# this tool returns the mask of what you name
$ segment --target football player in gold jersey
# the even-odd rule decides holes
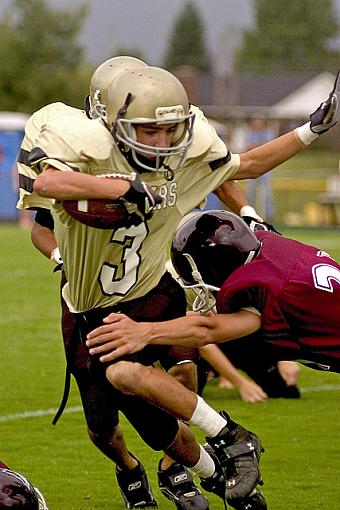
[[[88,406],[90,387],[89,381],[84,381],[84,377],[79,375],[83,370],[83,365],[86,361],[83,354],[83,345],[79,342],[76,348],[72,348],[72,335],[74,327],[74,320],[63,300],[62,328],[66,355],[68,360],[68,367],[77,381],[85,408],[90,438],[108,457],[116,462],[120,474],[118,481],[126,499],[130,497],[128,503],[132,506],[135,500],[134,495],[129,494],[122,486],[125,470],[132,470],[132,477],[128,476],[129,481],[140,481],[144,484],[148,484],[146,477],[141,475],[142,466],[136,470],[138,462],[127,450],[119,425],[112,431],[111,423],[107,424],[108,419],[103,411],[103,404],[104,398],[99,388],[91,387],[91,396],[97,391],[96,406]],[[85,112],[61,103],[54,103],[39,110],[30,118],[26,126],[26,131],[19,156],[18,165],[20,188],[19,208],[38,209],[32,231],[32,240],[35,246],[46,256],[52,259],[55,263],[60,264],[62,260],[54,235],[54,223],[49,211],[50,205],[50,200],[40,196],[33,190],[33,185],[36,175],[28,165],[28,154],[34,145],[34,141],[42,126],[55,119],[79,117],[84,118]],[[92,77],[90,87],[90,93],[86,101],[86,112],[92,119],[100,116],[105,109],[106,95],[107,88],[115,75],[125,69],[144,65],[140,60],[130,57],[115,57],[103,63],[97,68]],[[196,371],[193,361],[195,352],[185,349],[178,349],[162,360],[162,364],[167,368],[169,372],[190,388],[195,389]],[[251,214],[256,221],[261,221],[253,209],[249,207],[243,194],[232,180],[225,185],[224,200],[229,207],[238,213]],[[196,115],[204,120],[202,112],[195,108]],[[177,465],[177,471],[185,468]],[[99,423],[101,416],[105,425]],[[62,277],[62,284],[66,283],[66,279]],[[184,482],[182,491],[188,486]],[[96,415],[95,421],[90,416]],[[146,501],[146,505],[151,503]]]
[[[184,315],[186,306],[183,292],[164,271],[167,245],[180,219],[214,190],[223,198],[226,180],[254,178],[270,170],[298,152],[335,123],[336,104],[331,96],[325,106],[311,122],[275,140],[241,155],[231,154],[208,124],[193,112],[183,88],[176,78],[162,69],[149,67],[124,71],[115,78],[109,87],[106,108],[100,119],[92,121],[85,119],[52,122],[44,126],[36,140],[36,147],[30,154],[31,167],[38,173],[33,188],[41,196],[55,199],[53,210],[56,237],[65,265],[67,281],[62,293],[70,309],[75,315],[84,344],[88,333],[111,311],[121,311],[138,320],[157,320]],[[167,374],[152,367],[152,363],[160,356],[159,351],[152,348],[109,364],[102,363],[98,356],[88,356],[91,373],[103,383],[108,380],[116,393],[117,407],[123,411],[143,438],[152,448],[164,450],[200,475],[203,487],[225,497],[220,485],[214,485],[215,465],[205,450],[199,447],[183,422],[200,426],[229,475],[227,499],[238,509],[252,496],[260,477],[258,465],[261,447],[257,437],[232,421],[226,413],[218,414],[202,400]],[[99,198],[116,199],[120,197],[127,201],[133,218],[126,226],[107,231],[88,227],[70,217],[61,202],[68,199],[82,200]],[[137,170],[143,174],[144,190],[150,201],[150,189],[154,190],[151,200],[152,217],[137,197],[133,177]],[[265,502],[257,503],[250,508],[265,508]],[[158,475],[164,481],[164,469]],[[162,197],[162,203],[158,203],[157,195]],[[118,420],[118,412],[111,416]],[[230,476],[230,462],[234,470]]]
[[[42,126],[54,119],[79,117],[83,119],[86,114],[92,118],[98,117],[104,108],[107,87],[115,75],[125,69],[145,65],[139,59],[123,56],[110,59],[99,66],[92,75],[90,86],[90,93],[86,100],[85,110],[80,110],[59,102],[48,105],[35,112],[28,121],[18,160],[19,186],[19,195],[18,207],[37,210],[31,235],[33,244],[46,256],[57,264],[61,264],[62,260],[54,235],[54,223],[50,211],[50,200],[37,195],[33,189],[33,183],[36,176],[28,164],[28,155]],[[153,505],[154,501],[144,469],[138,460],[128,451],[119,425],[112,430],[110,419],[103,411],[107,407],[100,388],[80,375],[83,371],[83,366],[87,361],[83,353],[84,346],[80,343],[73,349],[74,320],[63,299],[62,302],[62,327],[64,344],[69,370],[74,376],[78,384],[86,412],[89,436],[96,446],[117,465],[117,479],[127,504],[131,507],[138,503],[140,508],[140,498],[145,499],[145,506]],[[196,378],[196,370],[194,362],[196,349],[177,349],[161,361],[175,377],[194,390]],[[230,206],[239,208],[246,203],[244,197],[231,182]],[[135,491],[128,491],[127,487],[133,483],[142,487]],[[203,499],[197,494],[194,498],[187,496],[188,500],[195,499],[191,504],[198,504],[196,499]],[[188,482],[184,481],[181,491],[188,489]],[[177,464],[177,471],[184,471],[184,467]],[[63,274],[62,285],[67,283]],[[96,416],[95,421],[91,416]],[[190,492],[195,495],[195,490]],[[96,405],[92,404],[95,399]]]

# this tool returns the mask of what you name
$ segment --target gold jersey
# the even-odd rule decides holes
[[[163,202],[158,206],[151,219],[126,227],[119,227],[110,231],[89,227],[73,219],[64,209],[61,202],[53,201],[52,212],[55,223],[55,235],[64,263],[68,282],[64,289],[64,297],[72,311],[79,312],[99,307],[106,307],[141,297],[156,286],[164,272],[170,243],[174,232],[182,217],[200,204],[207,195],[233,176],[239,166],[239,156],[231,154],[211,126],[198,114],[194,128],[194,141],[184,165],[174,172],[172,180],[168,180],[163,172],[144,171],[141,178],[162,196]],[[75,166],[82,172],[102,177],[113,173],[128,174],[134,171],[116,145],[112,137],[100,120],[79,118],[70,120],[54,120],[44,126],[36,140],[36,145],[46,154],[45,164],[54,166],[63,171],[73,171]]]

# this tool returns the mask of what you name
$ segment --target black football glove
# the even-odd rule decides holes
[[[257,219],[250,216],[242,216],[242,218],[245,222],[250,228],[253,232],[262,230],[265,231],[270,231],[281,235],[281,233],[276,230],[273,225],[270,224],[264,221],[260,221]]]
[[[339,71],[336,78],[333,89],[330,93],[327,100],[322,103],[310,116],[310,128],[313,133],[319,134],[323,133],[327,131],[337,123],[338,119],[339,106],[340,96],[340,71]]]
[[[162,203],[162,197],[143,182],[140,176],[137,172],[133,172],[129,180],[130,182],[130,188],[125,194],[122,198],[123,198],[129,202],[136,204],[138,209],[145,219],[149,219],[152,215],[157,205]]]

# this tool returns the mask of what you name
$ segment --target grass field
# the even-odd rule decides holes
[[[61,397],[65,366],[59,326],[58,274],[53,274],[51,264],[31,247],[29,233],[12,226],[0,225],[0,254],[1,282],[0,293],[2,338],[0,383],[1,389],[0,414],[1,445],[0,458],[32,480],[44,493],[50,510],[119,510],[123,507],[115,479],[113,465],[88,441],[77,391],[73,384],[66,412],[55,427],[50,424]],[[216,409],[227,409],[235,420],[257,432],[262,438],[266,451],[262,458],[262,470],[265,482],[264,489],[270,510],[324,510],[340,508],[340,422],[339,418],[340,378],[335,374],[324,374],[303,367],[301,377],[302,398],[298,401],[272,400],[266,403],[253,405],[244,403],[233,390],[220,390],[211,382],[205,390],[205,398]],[[169,510],[175,507],[159,493],[156,481],[156,468],[161,454],[148,449],[122,417],[122,421],[129,447],[143,462],[148,472],[160,509]],[[340,261],[340,230],[295,230],[283,232],[290,236],[319,246]],[[211,510],[222,510],[224,504],[214,496],[209,496]]]

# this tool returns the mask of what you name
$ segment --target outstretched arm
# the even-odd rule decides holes
[[[220,375],[232,383],[233,387],[235,387],[244,401],[253,403],[265,401],[268,397],[261,387],[253,381],[244,376],[231,362],[218,345],[212,344],[203,346],[199,349],[201,357],[206,360],[213,369]]]
[[[232,177],[236,179],[254,179],[266,173],[289,159],[303,149],[305,146],[294,131],[292,131],[279,137],[240,155],[240,166],[238,170]]]
[[[86,343],[90,350],[90,354],[99,355],[101,361],[109,361],[129,353],[137,352],[148,344],[169,345],[200,346],[212,343],[218,343],[249,335],[259,329],[261,325],[261,319],[259,315],[248,310],[241,310],[235,313],[212,316],[193,314],[173,320],[161,322],[143,322],[139,323],[122,314],[111,314],[103,320],[105,324],[89,333]]]

